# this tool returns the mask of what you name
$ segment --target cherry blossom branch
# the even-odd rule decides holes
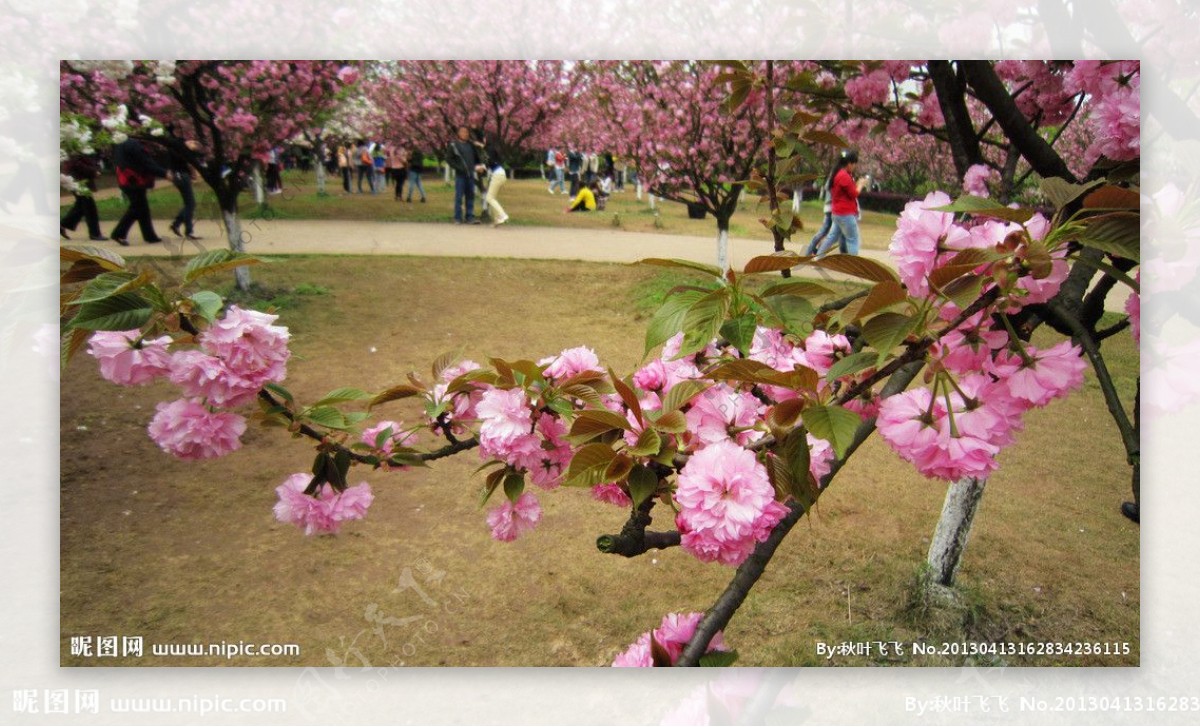
[[[803,506],[793,501],[789,506],[789,512],[776,526],[766,540],[758,544],[753,552],[739,567],[725,590],[700,621],[692,637],[679,658],[676,666],[697,666],[701,657],[716,634],[724,629],[761,576],[785,537],[807,511]],[[830,471],[822,480],[822,493],[827,489],[842,466],[875,429],[875,418],[869,418],[860,424],[844,455],[833,462]],[[911,361],[896,371],[880,393],[882,399],[904,390],[925,365],[923,361]]]
[[[338,443],[330,441],[327,435],[306,424],[300,423],[297,432],[301,434],[331,447],[336,452],[344,452],[354,461],[364,465],[378,466],[378,462],[368,455],[364,455]],[[464,440],[455,439],[441,448],[417,454],[415,458],[426,462],[444,458],[477,447],[479,443],[477,436]],[[297,423],[295,414],[282,405],[277,399],[264,389],[259,391],[258,397],[270,406],[280,409],[279,414],[292,423]]]

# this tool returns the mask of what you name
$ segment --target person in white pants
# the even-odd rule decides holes
[[[509,217],[498,200],[499,191],[507,180],[507,176],[502,159],[499,152],[499,145],[493,142],[487,145],[485,150],[486,158],[486,167],[490,173],[487,189],[484,199],[484,204],[487,208],[494,227],[501,225],[508,221]]]

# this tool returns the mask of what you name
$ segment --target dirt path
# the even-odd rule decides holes
[[[403,255],[481,258],[555,259],[618,263],[631,263],[647,257],[675,258],[713,264],[716,258],[715,235],[711,237],[654,234],[616,230],[595,230],[524,226],[457,225],[445,223],[267,220],[247,219],[242,226],[247,252],[264,255],[285,254]],[[187,243],[169,234],[169,220],[155,220],[155,226],[168,242],[163,245],[143,245],[135,228],[128,248],[120,248],[111,242],[99,243],[131,255],[193,254],[224,244],[223,232],[211,223],[201,223],[196,230],[203,240]],[[771,253],[772,247],[769,241],[729,238],[730,264],[739,270],[753,257]],[[1108,296],[1106,309],[1123,312],[1129,289],[1118,284]],[[864,250],[861,255],[892,265],[887,251]],[[818,276],[842,279],[839,275],[816,271]],[[799,252],[803,242],[788,247]]]

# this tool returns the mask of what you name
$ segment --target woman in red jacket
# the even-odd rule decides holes
[[[858,197],[860,192],[869,182],[869,177],[864,177],[856,181],[853,176],[858,162],[857,152],[845,149],[841,154],[830,176],[830,187],[832,223],[832,230],[826,237],[818,255],[824,255],[837,243],[841,252],[858,255],[860,244],[858,221],[859,214]]]

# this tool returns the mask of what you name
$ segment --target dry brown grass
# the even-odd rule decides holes
[[[308,469],[312,447],[277,430],[250,427],[242,450],[215,462],[184,464],[161,453],[144,433],[156,401],[176,396],[169,384],[122,390],[99,379],[93,359],[82,355],[66,370],[62,384],[61,599],[63,665],[602,665],[668,611],[704,610],[724,587],[733,570],[699,562],[677,549],[629,560],[597,553],[595,535],[618,530],[625,514],[576,490],[542,494],[544,518],[539,529],[509,545],[491,541],[478,504],[474,453],[408,473],[352,473],[371,482],[377,498],[368,518],[335,537],[309,538],[272,518],[273,489],[287,474]],[[967,606],[949,616],[914,608],[912,586],[940,508],[944,486],[924,480],[873,439],[822,498],[817,516],[798,525],[726,634],[746,665],[816,665],[816,640],[984,638],[1029,641],[1129,641],[1133,652],[1124,658],[1009,659],[1017,664],[1137,665],[1139,613],[1138,530],[1115,510],[1128,491],[1127,468],[1097,389],[1091,380],[1083,393],[1030,417],[1025,432],[989,485],[961,573]],[[586,343],[619,372],[632,370],[640,356],[644,317],[632,303],[660,273],[635,267],[559,262],[397,258],[310,257],[290,259],[255,270],[256,281],[275,288],[327,288],[325,295],[291,295],[281,317],[294,333],[288,387],[309,401],[339,384],[379,390],[456,346],[468,356],[536,357]],[[299,658],[200,658],[84,659],[69,655],[70,635],[142,635],[149,642],[298,642]],[[1106,344],[1126,387],[1136,371],[1136,352],[1123,337]],[[397,402],[380,413],[412,422],[414,407]],[[399,587],[406,571],[423,590]],[[838,660],[838,664],[876,663],[873,659]]]

